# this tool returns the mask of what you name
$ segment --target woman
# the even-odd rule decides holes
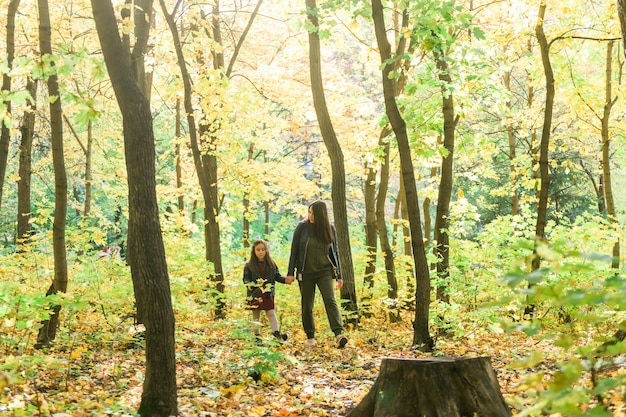
[[[267,317],[274,337],[282,341],[287,340],[287,335],[280,332],[275,310],[275,282],[286,283],[285,277],[281,275],[276,264],[270,255],[267,243],[263,240],[258,239],[254,242],[251,249],[250,257],[244,268],[243,282],[247,287],[248,307],[253,313],[253,323],[255,327],[254,332],[257,337],[260,337],[260,330],[256,324],[260,322],[261,311],[265,311]]]
[[[316,345],[315,332],[315,323],[313,313],[316,286],[321,293],[330,327],[335,335],[338,348],[343,348],[349,341],[343,333],[342,318],[335,297],[333,285],[333,266],[337,272],[337,288],[341,288],[343,284],[337,249],[335,228],[330,224],[326,204],[319,200],[310,204],[308,208],[308,218],[298,224],[293,235],[290,258],[286,282],[292,282],[297,275],[301,296],[302,322],[307,338],[306,345],[311,346]]]

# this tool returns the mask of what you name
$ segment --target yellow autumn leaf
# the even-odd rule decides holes
[[[9,374],[3,371],[1,372],[0,373],[0,391],[1,391],[5,388],[11,385],[12,378],[11,377]]]
[[[245,387],[244,385],[232,385],[232,386],[224,388],[220,388],[220,390],[222,393],[223,394],[236,393],[246,388]]]
[[[252,417],[261,417],[265,415],[266,413],[266,408],[262,406],[256,406],[247,412],[247,416],[248,415]]]

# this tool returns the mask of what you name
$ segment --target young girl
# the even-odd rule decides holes
[[[244,272],[243,281],[247,288],[248,307],[252,312],[254,324],[259,322],[262,310],[266,312],[274,337],[280,340],[287,340],[287,335],[280,333],[277,319],[275,311],[275,282],[286,283],[285,277],[281,275],[276,264],[270,255],[267,243],[263,240],[256,240],[252,245],[250,257],[249,261],[244,265]],[[255,334],[258,338],[260,334],[260,329],[255,325]]]

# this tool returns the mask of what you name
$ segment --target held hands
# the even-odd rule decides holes
[[[285,282],[286,284],[290,284],[294,282],[295,278],[293,275],[291,275],[285,277]],[[343,279],[338,279],[337,282],[337,288],[340,289],[343,287]]]

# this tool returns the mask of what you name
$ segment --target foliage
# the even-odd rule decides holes
[[[435,169],[446,154],[438,140],[443,130],[440,83],[433,57],[439,51],[446,50],[458,116],[454,192],[451,208],[449,305],[433,300],[431,314],[438,355],[490,355],[505,396],[520,414],[617,415],[624,409],[624,343],[604,346],[616,329],[623,329],[624,274],[605,267],[612,243],[624,237],[600,213],[594,183],[599,181],[599,115],[605,102],[605,39],[619,39],[618,21],[609,2],[587,1],[582,15],[579,0],[550,4],[545,26],[550,40],[557,87],[550,166],[552,189],[544,268],[531,275],[537,184],[534,162],[537,136],[542,122],[543,72],[533,33],[536,2],[489,3],[420,1],[386,3],[391,23],[407,8],[409,29],[388,28],[393,45],[402,38],[413,42],[414,50],[395,58],[411,63],[393,76],[407,75],[408,84],[398,99],[407,120],[421,196],[435,199],[439,179]],[[187,138],[188,122],[175,111],[182,91],[170,41],[157,17],[146,63],[153,81],[151,105],[155,128],[159,206],[176,317],[181,411],[191,415],[324,415],[345,413],[369,389],[383,355],[416,357],[408,350],[413,311],[401,310],[402,323],[389,323],[385,267],[378,256],[371,316],[350,332],[348,349],[337,353],[328,337],[314,351],[302,348],[297,290],[283,285],[277,288],[280,325],[290,333],[288,344],[255,344],[246,329],[247,316],[242,304],[241,268],[249,253],[243,244],[243,218],[250,220],[250,236],[267,238],[282,273],[286,272],[291,232],[311,199],[331,197],[330,169],[312,109],[306,57],[306,21],[302,2],[265,0],[259,22],[246,29],[251,3],[221,4],[228,40],[221,47],[204,32],[211,5],[192,2],[180,18],[191,73],[199,99],[193,105],[221,123],[214,152],[219,160],[220,226],[222,246],[229,320],[215,323],[213,313],[217,294],[207,279],[214,267],[205,260],[202,201]],[[0,210],[0,384],[0,410],[15,415],[70,413],[124,415],[136,409],[142,382],[142,340],[134,324],[133,289],[124,257],[128,211],[122,125],[90,19],[84,18],[88,5],[80,1],[54,9],[55,56],[37,58],[35,12],[33,3],[22,3],[16,23],[20,41],[12,70],[3,62],[1,71],[11,73],[14,90],[1,95],[12,103],[12,115],[0,103],[0,118],[11,131],[7,169]],[[344,154],[351,239],[358,296],[364,291],[361,273],[365,267],[363,197],[364,165],[381,161],[378,139],[385,120],[369,1],[319,1],[325,83],[329,109]],[[58,74],[64,103],[69,202],[67,237],[70,278],[67,296],[43,297],[53,274],[51,234],[54,209],[54,185],[46,111],[50,99],[41,87],[35,100],[24,93],[27,76],[42,77],[53,70]],[[32,175],[31,242],[17,254],[17,187],[21,121],[29,103],[37,103]],[[615,64],[613,78],[616,100],[610,125],[614,191],[620,221],[625,217],[624,125],[620,67]],[[63,306],[59,339],[49,351],[36,351],[31,347],[39,325],[56,302]],[[401,296],[396,305],[411,305],[412,258],[403,252],[403,237],[398,233],[394,253]],[[385,213],[394,226],[402,223],[394,214],[398,200],[400,166],[393,137],[389,137],[391,178]],[[208,70],[214,52],[231,58],[240,33],[250,29],[228,81]],[[92,211],[85,217],[87,126],[92,122]],[[122,247],[121,257],[100,261],[96,254],[105,245]],[[522,317],[523,307],[531,300],[538,308],[534,318]],[[511,216],[512,195],[520,197],[519,213]]]
[[[540,270],[529,273],[522,267],[508,274],[504,279],[512,289],[528,296],[532,303],[541,306],[541,313],[521,321],[508,319],[502,322],[505,328],[514,331],[520,331],[552,346],[550,350],[538,349],[526,353],[512,366],[529,371],[517,390],[522,395],[514,400],[514,405],[524,409],[519,415],[534,415],[546,413],[558,413],[562,415],[613,415],[610,411],[614,409],[614,400],[626,383],[626,375],[621,370],[626,344],[622,341],[612,341],[609,335],[624,327],[625,311],[626,280],[622,274],[607,267],[611,261],[611,257],[584,250],[595,249],[584,244],[590,234],[589,223],[574,224],[572,231],[540,249],[541,256],[548,261],[548,265]],[[601,221],[599,225],[609,236],[611,232]]]

